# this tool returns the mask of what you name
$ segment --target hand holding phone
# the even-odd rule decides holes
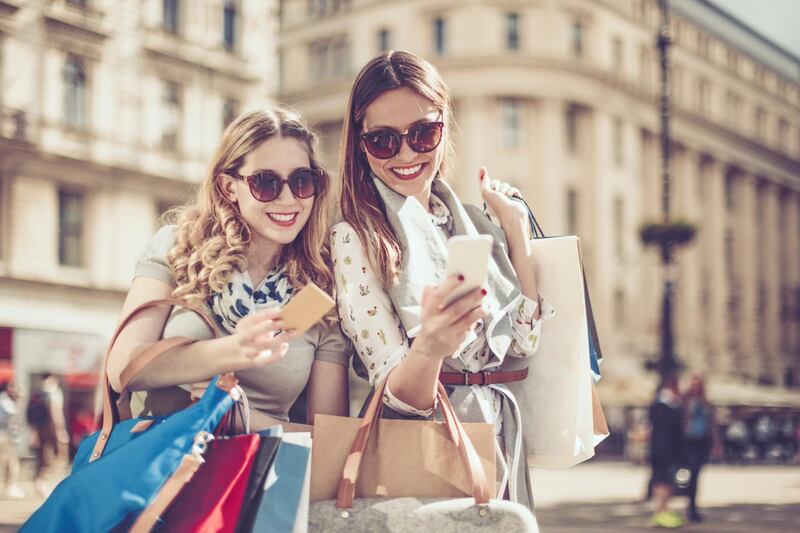
[[[281,314],[283,321],[283,329],[287,330],[292,329],[296,331],[298,335],[302,335],[329,312],[335,305],[335,301],[327,294],[314,284],[310,283],[294,294],[290,300],[281,310]]]
[[[449,305],[469,291],[485,286],[488,274],[488,265],[493,239],[490,235],[479,235],[477,236],[456,236],[448,239],[448,257],[445,272],[445,278],[454,275],[464,275],[464,282],[445,299],[444,306]]]

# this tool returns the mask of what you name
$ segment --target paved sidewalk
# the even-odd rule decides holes
[[[537,515],[543,533],[597,533],[658,531],[648,525],[650,513],[649,504],[641,501],[649,475],[647,468],[618,462],[592,462],[567,470],[533,470],[533,481]],[[702,524],[691,524],[682,529],[692,533],[722,532],[731,533],[800,533],[800,466],[721,466],[711,465],[701,474],[699,503],[706,519]],[[16,531],[21,523],[41,504],[42,498],[37,496],[31,481],[22,484],[29,496],[21,500],[0,499],[0,533]],[[686,499],[675,499],[675,509],[683,509]],[[30,468],[23,468],[22,479],[30,479]]]
[[[648,525],[651,510],[648,503],[642,501],[649,475],[648,468],[624,463],[591,462],[565,471],[536,469],[532,474],[538,519],[543,533],[613,532],[658,531]],[[698,502],[705,520],[699,524],[688,524],[682,529],[690,532],[771,533],[800,532],[800,466],[743,466],[711,465],[701,473]],[[686,507],[686,498],[675,498],[673,506],[680,511]]]

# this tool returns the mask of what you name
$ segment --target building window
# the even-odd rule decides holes
[[[567,107],[565,117],[565,140],[568,153],[573,154],[577,153],[578,149],[578,107],[574,104],[569,104]]]
[[[239,104],[236,100],[228,98],[224,102],[222,110],[222,127],[223,131],[234,119],[236,119],[239,113]]]
[[[613,141],[613,154],[614,164],[618,166],[622,166],[624,157],[624,134],[622,118],[616,117],[613,120],[613,133],[612,137]]]
[[[765,80],[765,71],[764,67],[758,65],[754,67],[754,80],[756,84],[763,87]]]
[[[738,126],[740,123],[740,118],[741,98],[733,92],[728,92],[726,99],[726,113],[729,124],[733,126]]]
[[[709,38],[706,34],[702,34],[702,30],[697,32],[697,44],[698,54],[704,58],[708,58],[710,49],[710,43]]]
[[[236,46],[237,14],[236,1],[234,0],[226,0],[223,9],[223,40],[225,49],[232,52]]]
[[[83,266],[83,234],[84,212],[84,199],[83,194],[72,191],[60,190],[58,194],[59,223],[58,244],[58,254],[59,264],[64,266],[79,267]]]
[[[445,39],[446,23],[444,19],[440,17],[434,20],[433,24],[435,51],[436,55],[443,55],[445,52]]]
[[[386,52],[390,50],[390,31],[384,28],[379,31],[378,36],[378,47],[380,52]]]
[[[620,196],[614,199],[613,211],[614,221],[614,246],[617,257],[621,260],[624,258],[625,238],[625,225],[624,200]]]
[[[347,42],[344,38],[340,38],[333,40],[328,40],[313,42],[310,46],[310,57],[311,77],[314,81],[319,82],[327,81],[343,77],[349,75],[349,46]]]
[[[584,29],[583,24],[579,21],[574,21],[572,28],[572,53],[575,58],[582,58],[584,53]]]
[[[162,19],[163,24],[163,28],[166,32],[177,35],[179,32],[179,0],[163,0],[163,15]]]
[[[696,84],[696,110],[702,113],[707,113],[709,109],[710,86],[708,81],[703,78],[698,78]]]
[[[765,135],[766,131],[766,112],[762,107],[758,107],[755,112],[754,129],[756,139],[763,139]]]
[[[777,144],[780,150],[785,150],[787,147],[789,124],[786,119],[781,118],[778,123],[777,138]]]
[[[86,125],[86,74],[81,62],[76,58],[71,56],[66,59],[62,73],[64,86],[63,101],[63,118],[64,126],[70,129],[79,130],[83,130]]]
[[[336,14],[345,10],[350,7],[350,0],[308,0],[308,12],[310,17],[314,18],[318,18]]]
[[[514,51],[519,49],[519,14],[515,12],[506,13],[506,46],[508,50]]]
[[[578,194],[577,190],[571,188],[567,190],[566,201],[567,229],[567,234],[572,235],[577,235],[579,227],[579,215]]]
[[[612,71],[618,74],[622,73],[624,66],[623,43],[621,37],[613,37],[611,44],[611,63]]]
[[[519,100],[513,99],[503,99],[501,102],[502,124],[502,130],[503,144],[507,147],[517,147],[520,143],[521,131],[520,108]]]
[[[727,54],[727,66],[734,74],[738,73],[739,63],[739,57],[735,50],[731,49],[728,49]]]
[[[652,84],[652,78],[653,74],[652,69],[652,63],[651,52],[648,46],[642,45],[639,52],[639,80],[641,88],[646,91],[650,91]]]
[[[735,207],[735,190],[734,192],[735,182],[734,184],[735,179],[733,175],[729,174],[725,178],[724,189],[725,199],[725,203],[727,210],[732,211]]]
[[[182,114],[180,87],[177,83],[170,81],[165,81],[163,85],[162,94],[162,111],[161,115],[162,125],[162,133],[161,140],[162,148],[169,150],[175,150],[178,146],[178,139]]]

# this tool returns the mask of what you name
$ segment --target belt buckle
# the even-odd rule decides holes
[[[464,374],[464,382],[465,386],[469,386],[471,385],[469,381],[470,372],[468,371],[467,370]]]

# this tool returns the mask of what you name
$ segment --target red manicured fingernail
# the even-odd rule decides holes
[[[488,294],[487,290],[482,288],[481,290],[481,294],[484,296],[486,296]]]
[[[465,277],[463,275],[459,274],[458,276],[458,280],[463,282],[465,279]]]

